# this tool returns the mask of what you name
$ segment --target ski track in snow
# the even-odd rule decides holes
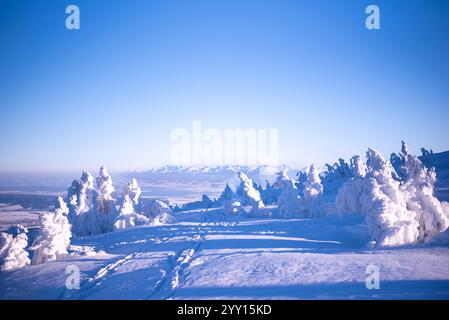
[[[140,251],[132,253],[127,255],[123,258],[119,258],[112,262],[107,264],[100,269],[96,272],[95,276],[89,278],[83,282],[80,286],[80,291],[72,293],[67,290],[61,295],[61,298],[70,299],[88,299],[91,294],[91,289],[101,285],[106,279],[114,274],[120,267],[124,265],[131,260],[136,259],[143,255],[144,253],[149,251],[156,246],[169,241],[172,238],[168,237],[164,237],[162,238],[155,238],[151,246],[150,246],[144,251]]]
[[[31,266],[1,277],[0,297],[73,299],[144,299],[263,298],[369,298],[425,298],[429,297],[446,298],[449,294],[449,272],[446,267],[449,260],[448,248],[426,246],[377,250],[366,247],[368,239],[361,217],[351,216],[342,218],[332,217],[315,220],[244,219],[240,221],[225,221],[218,214],[213,217],[202,215],[173,224],[154,227],[133,228],[120,232],[76,239],[74,245],[94,247],[105,251],[107,255],[72,256],[44,265]],[[372,262],[382,268],[382,287],[386,291],[376,292],[366,291],[364,281],[366,276],[365,267]],[[83,272],[80,290],[69,290],[64,287],[64,270],[67,265],[77,263]],[[18,287],[17,291],[7,291]]]
[[[174,295],[177,289],[182,283],[184,276],[184,271],[194,260],[200,250],[207,233],[204,227],[207,223],[201,222],[196,226],[192,232],[184,232],[177,233],[170,237],[155,238],[150,246],[143,250],[129,254],[122,258],[119,258],[114,261],[107,264],[98,270],[94,276],[87,279],[79,286],[81,290],[76,292],[64,291],[60,298],[67,299],[88,299],[93,294],[98,291],[98,287],[110,277],[114,275],[120,268],[134,259],[138,259],[146,252],[150,252],[154,247],[170,241],[182,235],[187,235],[188,241],[192,244],[188,248],[184,247],[173,254],[168,255],[168,269],[160,269],[161,278],[157,282],[153,290],[145,299],[168,299]],[[143,243],[143,241],[138,241],[138,243]],[[122,245],[127,243],[118,243]]]
[[[146,299],[168,299],[173,296],[183,280],[184,276],[184,271],[193,261],[200,250],[203,242],[206,236],[206,232],[203,228],[205,224],[201,223],[195,228],[194,234],[190,237],[193,241],[193,246],[190,248],[180,250],[174,255],[169,256],[169,266],[168,270],[161,270],[162,278],[157,283],[154,290]]]

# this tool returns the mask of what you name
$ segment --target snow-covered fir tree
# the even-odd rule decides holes
[[[400,154],[392,153],[390,157],[390,162],[394,169],[393,174],[392,174],[394,179],[399,181],[401,182],[406,181],[408,177],[407,168],[405,167],[405,163],[409,154],[408,148],[407,144],[403,141],[401,141],[401,150]]]
[[[135,210],[135,203],[127,193],[123,195],[123,200],[119,210],[118,216],[114,223],[114,228],[115,230],[128,228],[133,227],[137,225],[143,225],[149,223],[150,219],[141,214],[137,213]]]
[[[415,156],[407,153],[404,165],[407,173],[407,180],[399,187],[406,198],[407,208],[415,213],[419,224],[419,231],[418,242],[425,242],[441,232],[446,230],[449,226],[449,204],[446,202],[440,202],[434,195],[434,185],[436,181],[436,176],[434,168],[427,169],[420,160]]]
[[[67,197],[69,212],[68,216],[70,224],[72,225],[72,233],[79,236],[83,236],[100,233],[99,222],[96,214],[94,210],[94,202],[97,194],[94,187],[94,178],[88,171],[83,171],[80,179],[73,181],[71,186],[68,190]]]
[[[241,205],[239,201],[237,200],[237,196],[236,194],[229,185],[230,184],[226,183],[225,187],[217,201],[223,208],[223,214],[226,216],[233,215],[237,215],[241,213]]]
[[[357,212],[365,215],[365,220],[373,242],[378,246],[395,246],[410,243],[415,243],[418,238],[418,225],[415,213],[407,209],[407,203],[400,189],[400,183],[393,178],[394,169],[389,161],[382,157],[379,152],[369,148],[367,155],[367,171],[365,176],[362,176],[365,170],[357,157],[354,161],[354,168],[353,172],[358,173],[350,180],[343,185],[339,191],[336,201],[336,206],[340,213],[353,212]]]
[[[55,260],[62,256],[67,254],[67,249],[70,244],[71,234],[70,225],[67,217],[69,210],[66,204],[62,198],[58,196],[55,207],[54,212],[43,213],[40,217],[40,224],[39,233],[32,245],[31,250],[33,250],[32,264],[39,264]]]
[[[128,195],[133,204],[134,209],[137,213],[141,212],[142,208],[140,200],[141,190],[140,186],[135,178],[132,178],[125,186],[123,194]]]
[[[365,177],[367,168],[361,157],[357,155],[351,158],[350,163],[351,178],[340,187],[337,194],[335,202],[338,213],[342,214],[353,213],[361,213],[362,207],[361,201],[363,200],[362,193],[364,192],[363,187],[365,183],[363,179]]]
[[[28,235],[27,237],[28,229],[20,225],[15,225],[8,229],[8,233],[2,232],[0,234],[0,271],[4,271],[11,270],[24,267],[31,263],[29,256],[29,254],[26,249],[28,245]]]
[[[115,230],[128,228],[140,225],[148,224],[150,220],[142,214],[142,207],[140,199],[141,189],[136,179],[132,178],[127,184],[126,182],[123,192],[122,202],[119,209],[118,215],[114,223],[113,227]]]
[[[315,165],[311,165],[308,172],[307,179],[304,183],[304,187],[303,196],[301,199],[302,207],[302,211],[305,217],[319,217],[324,216],[325,212],[322,206],[323,194],[323,187],[319,174],[319,170]]]
[[[225,200],[226,201],[231,200],[235,198],[235,196],[236,196],[234,192],[231,188],[227,182],[225,186],[225,187],[220,196],[218,200],[219,202],[219,203],[223,204]]]
[[[279,215],[282,218],[294,218],[298,217],[302,215],[302,210],[300,201],[300,197],[297,189],[293,180],[288,177],[286,170],[282,170],[284,171],[279,172],[276,180],[275,185],[280,191],[280,194],[277,200]]]
[[[304,184],[307,180],[307,173],[305,170],[301,170],[297,172],[297,179],[295,184],[298,190],[298,193],[301,197],[303,194],[304,188]]]
[[[113,184],[112,179],[107,170],[105,166],[101,166],[100,168],[98,177],[96,178],[97,190],[97,196],[95,202],[94,210],[97,216],[101,233],[109,232],[114,230],[114,223],[117,218],[117,213],[115,205],[116,201],[111,194],[115,191]]]
[[[418,236],[418,225],[415,213],[407,209],[406,201],[399,187],[399,182],[393,179],[394,167],[376,151],[370,148],[367,153],[367,162],[368,170],[366,182],[367,197],[362,202],[362,209],[366,214],[366,222],[373,241],[379,246],[395,246],[404,244],[417,242]]]
[[[172,214],[173,212],[168,204],[160,200],[152,200],[147,203],[143,208],[143,212],[146,217],[150,219],[150,223],[154,225],[159,225],[174,222],[175,220]]]
[[[280,191],[278,190],[272,185],[270,183],[267,179],[266,181],[266,185],[261,194],[262,198],[262,200],[266,205],[271,204],[277,203],[278,198]]]
[[[265,208],[263,201],[262,201],[260,193],[254,187],[251,179],[243,173],[239,171],[238,176],[240,180],[240,184],[237,190],[237,195],[240,201],[239,202],[244,206],[251,206],[251,211],[248,213],[252,216],[257,216],[262,213],[260,210]]]

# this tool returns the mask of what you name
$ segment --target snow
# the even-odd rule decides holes
[[[94,178],[88,171],[83,171],[80,180],[74,180],[67,193],[67,201],[69,209],[69,215],[68,213],[69,220],[72,226],[72,232],[76,235],[89,235],[101,232],[99,226],[98,219],[94,211],[94,200],[96,196],[94,188]]]
[[[408,153],[407,145],[402,141],[401,165],[395,169],[393,165],[372,148],[367,151],[367,171],[359,159],[355,157],[352,165],[353,177],[340,187],[336,200],[336,207],[341,214],[348,213],[361,213],[366,216],[366,222],[374,244],[381,246],[394,246],[426,242],[449,227],[449,211],[447,211],[448,203],[439,201],[434,195],[434,185],[436,181],[435,169],[427,169],[417,157]],[[395,172],[400,172],[401,182],[396,178]]]
[[[323,170],[313,165],[295,175],[286,170],[270,167],[248,167],[246,171],[228,166],[213,168],[194,168],[168,167],[154,173],[166,177],[177,172],[195,182],[194,175],[206,180],[208,175],[232,172],[232,177],[217,184],[217,194],[201,193],[193,202],[175,206],[163,198],[145,198],[140,180],[129,177],[116,186],[105,167],[101,167],[97,179],[84,170],[79,180],[73,181],[64,199],[25,194],[1,195],[0,216],[5,231],[0,237],[0,299],[337,299],[449,299],[449,210],[449,204],[438,197],[445,188],[444,167],[448,162],[442,155],[425,152],[421,158],[410,154],[404,142],[401,151],[389,161],[373,149],[368,149],[366,161],[356,155],[347,162],[341,160]],[[365,284],[370,266],[375,266],[380,271],[380,290],[368,290]],[[80,270],[80,289],[66,288],[67,270],[74,267]],[[255,179],[247,172],[270,175],[270,181]],[[28,230],[23,226],[8,227],[22,219],[32,227]],[[58,199],[54,208],[48,206],[49,199]],[[434,171],[428,163],[439,163]],[[28,216],[34,217],[33,222],[28,221]]]
[[[99,231],[103,233],[105,232],[109,232],[114,230],[114,225],[117,215],[115,201],[111,194],[115,191],[114,185],[113,187],[112,179],[104,165],[100,169],[99,174],[96,180],[97,184],[97,188],[96,191],[97,195],[94,204],[94,215],[96,215]]]
[[[238,222],[221,220],[221,211],[217,209],[207,213],[214,221],[202,222],[203,212],[197,211],[189,215],[182,213],[176,215],[178,222],[184,214],[183,221],[167,225],[137,227],[89,237],[73,239],[74,245],[81,247],[93,245],[94,253],[104,249],[105,253],[67,256],[59,260],[7,272],[0,273],[0,299],[218,299],[226,298],[233,299],[318,299],[341,298],[363,299],[432,298],[449,298],[449,248],[438,246],[422,246],[391,250],[374,250],[365,246],[369,238],[362,216],[348,215],[341,218],[335,216],[318,219],[265,219],[243,218]],[[366,269],[371,263],[379,267],[381,276],[381,290],[369,290],[365,288]],[[65,288],[65,270],[68,265],[76,265],[81,271],[80,291]]]
[[[0,271],[11,270],[24,267],[30,264],[29,254],[26,250],[28,243],[28,238],[27,236],[28,230],[24,227],[20,225],[15,225],[10,228],[7,233],[0,233]]]
[[[114,230],[123,229],[146,224],[150,222],[150,220],[142,214],[142,207],[140,199],[141,190],[136,179],[131,179],[124,187],[122,203],[121,203],[117,218],[114,222],[113,226]]]
[[[70,244],[70,240],[72,236],[71,229],[67,216],[69,211],[66,204],[62,198],[58,197],[54,212],[41,215],[39,232],[30,249],[34,251],[32,259],[32,264],[39,264],[55,260],[63,256],[68,254],[67,249]]]
[[[144,205],[143,211],[144,215],[150,219],[153,224],[163,224],[172,222],[176,219],[172,215],[172,209],[164,202],[159,200],[155,200],[149,202],[145,207]]]
[[[253,181],[247,176],[243,172],[239,172],[238,176],[240,180],[240,184],[237,190],[237,196],[239,197],[240,203],[244,206],[248,205],[252,209],[248,212],[250,216],[266,215],[270,215],[264,210],[265,206],[261,198],[259,191],[254,188]]]
[[[322,205],[323,195],[323,186],[321,180],[319,176],[319,172],[318,168],[313,164],[309,169],[307,179],[304,183],[302,203],[303,211],[305,217],[319,217],[325,215]]]
[[[134,206],[135,202],[131,200],[130,196],[126,193],[124,196],[123,202],[120,207],[118,216],[114,224],[114,230],[123,229],[145,224],[149,223],[149,219],[143,215],[135,212],[135,208]]]
[[[292,218],[302,216],[302,212],[300,198],[296,187],[293,180],[289,178],[286,171],[281,171],[278,175],[275,185],[280,191],[280,195],[278,196],[277,203],[279,211],[279,216],[282,218]]]

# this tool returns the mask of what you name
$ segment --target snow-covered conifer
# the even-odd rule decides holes
[[[394,169],[389,161],[385,159],[375,150],[369,149],[367,153],[367,171],[366,176],[358,175],[343,185],[340,189],[336,201],[336,205],[340,213],[351,212],[358,212],[364,214],[370,235],[377,246],[395,246],[410,243],[416,243],[418,235],[418,226],[415,213],[407,209],[406,201],[399,187],[400,183],[393,178]],[[363,170],[358,169],[353,171],[363,173]],[[357,161],[354,160],[354,167]]]
[[[227,200],[231,200],[235,197],[235,193],[234,192],[231,188],[227,182],[225,186],[225,187],[221,194],[219,198],[219,202],[222,203]]]
[[[277,200],[279,215],[282,218],[293,218],[301,216],[301,207],[300,198],[296,187],[293,180],[289,178],[285,170],[279,172],[275,183],[276,187],[280,189],[280,194]]]
[[[124,195],[128,195],[133,204],[135,212],[139,213],[141,210],[141,205],[140,201],[141,189],[136,179],[132,178],[125,186],[124,191]]]
[[[418,226],[415,213],[407,209],[406,202],[399,188],[399,182],[393,179],[393,168],[389,161],[385,159],[375,150],[369,149],[367,153],[367,158],[368,172],[366,181],[367,183],[367,192],[362,203],[362,211],[366,213],[366,220],[370,234],[378,246],[393,246],[416,242],[418,234]]]
[[[239,171],[238,176],[240,180],[240,184],[238,188],[237,194],[240,200],[240,203],[244,206],[248,205],[251,206],[251,210],[250,215],[255,216],[259,215],[260,211],[258,211],[265,208],[259,192],[254,187],[251,179],[243,173]]]
[[[146,217],[150,219],[150,223],[157,225],[169,223],[176,221],[172,214],[172,210],[168,204],[160,200],[152,200],[147,203],[143,208],[143,212]]]
[[[143,225],[149,223],[149,219],[143,215],[136,212],[134,207],[135,203],[131,198],[129,194],[125,193],[123,196],[123,201],[120,207],[117,219],[114,223],[114,228],[115,230],[119,229],[123,229],[136,226],[137,225]]]
[[[266,181],[266,185],[261,195],[263,200],[264,204],[271,204],[276,203],[278,198],[279,192],[273,187],[267,179]]]
[[[29,265],[30,263],[29,255],[26,249],[28,245],[28,238],[27,234],[28,230],[24,227],[20,225],[15,225],[10,228],[7,233],[1,232],[0,235],[0,271],[4,271],[11,270],[23,267]]]
[[[335,202],[337,210],[339,214],[356,213],[361,213],[362,208],[362,204],[361,202],[363,198],[362,196],[364,184],[363,178],[365,177],[367,168],[365,164],[362,160],[360,156],[356,155],[357,156],[352,157],[350,163],[350,169],[352,177],[339,188]]]
[[[43,213],[40,217],[40,227],[38,236],[34,241],[31,248],[34,252],[32,259],[32,264],[39,264],[58,259],[59,257],[67,254],[67,249],[70,244],[71,235],[70,226],[67,216],[69,212],[67,205],[61,197],[58,197],[56,203],[54,212]]]
[[[302,210],[306,218],[307,217],[319,217],[324,215],[325,213],[322,206],[323,190],[323,186],[321,183],[321,181],[318,168],[313,164],[309,169],[307,180],[304,184],[304,188],[302,200]]]
[[[96,180],[97,186],[97,196],[95,202],[94,210],[96,214],[99,223],[100,233],[108,232],[112,231],[114,223],[117,218],[116,206],[115,205],[115,200],[112,196],[112,194],[115,190],[113,184],[112,179],[104,165],[102,166],[100,168],[99,174]]]
[[[68,190],[67,197],[69,212],[68,216],[70,224],[72,225],[72,233],[79,236],[84,236],[99,233],[101,232],[97,216],[94,210],[94,201],[96,197],[96,192],[94,188],[94,178],[88,171],[83,171],[80,180],[74,180],[71,186]]]
[[[408,177],[405,183],[400,187],[406,199],[408,209],[413,211],[416,215],[419,225],[419,233],[418,242],[425,242],[441,232],[446,230],[449,226],[449,212],[444,202],[440,202],[434,195],[434,185],[436,181],[436,176],[434,168],[427,169],[416,156],[407,154],[404,166],[407,171]]]

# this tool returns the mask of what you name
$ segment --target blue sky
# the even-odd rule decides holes
[[[169,135],[174,128],[191,128],[193,120],[201,120],[204,128],[279,128],[280,161],[295,166],[326,162],[364,153],[367,147],[374,147],[386,155],[400,149],[400,140],[405,139],[416,153],[422,145],[438,151],[449,150],[449,36],[449,1],[371,1],[205,0],[103,1],[97,0],[44,1],[2,0],[0,6],[0,171],[62,171],[87,169],[94,170],[103,163],[113,170],[140,169],[167,164],[171,146]],[[65,7],[70,4],[78,5],[81,12],[81,30],[71,31],[65,29]],[[366,30],[365,25],[365,7],[370,4],[378,4],[381,14],[381,30]]]

